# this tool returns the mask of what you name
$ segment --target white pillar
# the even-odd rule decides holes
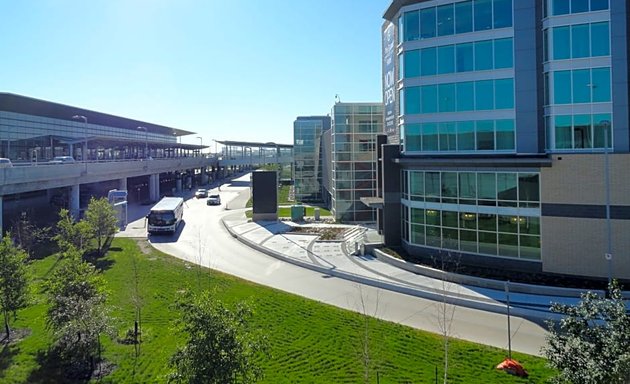
[[[180,173],[176,178],[176,192],[181,193],[182,191],[182,176]]]
[[[119,190],[127,190],[127,179],[128,178],[124,177],[120,179],[119,180]]]
[[[72,216],[75,220],[79,220],[80,208],[79,199],[80,193],[80,186],[81,185],[77,184],[70,187],[69,202],[68,207],[69,205],[69,210]]]

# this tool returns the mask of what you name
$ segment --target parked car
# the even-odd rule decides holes
[[[207,205],[221,205],[221,199],[219,194],[213,194],[208,197],[207,202],[206,200]]]
[[[200,198],[204,198],[208,196],[208,191],[205,189],[198,189],[195,193],[195,197],[199,199]]]
[[[48,164],[58,164],[71,163],[75,163],[75,159],[71,156],[57,156],[48,162],[50,163]]]
[[[13,165],[10,159],[6,158],[0,158],[0,168],[9,168],[13,167]]]

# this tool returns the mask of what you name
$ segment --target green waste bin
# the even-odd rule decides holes
[[[292,205],[291,208],[291,220],[294,221],[302,221],[304,217],[304,214],[305,210],[303,205]]]

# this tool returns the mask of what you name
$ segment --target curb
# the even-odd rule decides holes
[[[327,275],[375,287],[430,300],[440,302],[501,314],[507,314],[507,309],[505,304],[491,299],[480,299],[476,300],[459,297],[455,295],[444,295],[443,291],[435,290],[420,290],[389,282],[372,279],[366,277],[316,265],[286,256],[280,252],[276,252],[235,233],[226,223],[222,217],[221,221],[228,232],[232,237],[251,248],[283,261]],[[540,319],[561,318],[555,314],[531,309],[510,306],[510,315]]]
[[[440,270],[425,266],[411,263],[391,256],[376,248],[372,250],[373,255],[380,261],[416,274],[439,279],[444,278],[448,281],[456,283],[497,290],[505,290],[505,281],[491,279],[465,275],[449,272],[444,272]],[[573,288],[569,288],[549,286],[543,286],[523,283],[509,282],[509,288],[511,293],[518,293],[553,296],[575,298],[580,298],[582,293],[588,291]],[[602,296],[606,293],[602,290],[589,290]]]

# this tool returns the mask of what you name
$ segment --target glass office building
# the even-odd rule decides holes
[[[330,184],[331,206],[332,212],[336,220],[347,222],[373,222],[377,219],[375,211],[361,202],[362,197],[376,197],[377,182],[376,181],[377,165],[376,136],[383,131],[383,105],[379,103],[336,103],[332,109],[331,145],[332,179]]]
[[[300,116],[294,121],[293,128],[294,139],[293,146],[293,156],[294,160],[293,173],[295,196],[296,201],[318,201],[322,200],[322,162],[321,143],[322,133],[331,128],[331,118],[328,116]]]
[[[448,1],[394,0],[385,12],[383,28],[383,68],[384,130],[390,144],[398,145],[396,158],[382,164],[385,184],[400,184],[399,221],[402,227],[384,231],[399,231],[400,244],[411,253],[423,257],[457,253],[462,256],[462,263],[489,265],[519,270],[605,277],[604,253],[612,248],[619,276],[630,278],[630,256],[625,249],[630,228],[630,196],[626,172],[630,165],[630,136],[628,128],[628,5],[626,1],[590,0],[470,0]],[[399,173],[395,181],[387,181],[394,169]],[[609,173],[611,182],[607,185],[603,175]],[[607,219],[610,225],[610,236],[605,231]],[[607,187],[612,200],[605,200]],[[610,216],[604,216],[608,205]]]

